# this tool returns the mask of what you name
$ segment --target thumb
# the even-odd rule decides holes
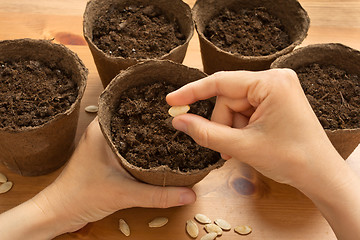
[[[248,152],[252,144],[253,140],[252,141],[253,135],[248,133],[250,129],[246,128],[239,129],[237,128],[232,128],[226,125],[220,124],[206,119],[196,115],[190,114],[183,114],[174,118],[172,122],[174,128],[187,134],[192,137],[195,142],[204,147],[209,148],[215,151],[238,158],[244,157],[245,152]]]
[[[136,194],[132,195],[137,197],[132,198],[132,205],[135,207],[163,208],[167,208],[171,207],[180,206],[193,203],[196,201],[196,196],[195,192],[191,189],[186,187],[165,187],[157,186],[141,183],[140,182],[140,186],[136,186]]]

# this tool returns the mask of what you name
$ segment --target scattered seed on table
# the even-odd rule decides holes
[[[7,182],[1,184],[0,187],[0,194],[8,192],[11,188],[12,188],[13,184],[11,181],[7,181]]]
[[[216,225],[217,225],[222,229],[227,231],[231,229],[231,226],[226,220],[222,219],[217,219],[214,221]]]
[[[197,213],[199,214],[196,214],[194,218],[200,223],[204,224],[208,224],[212,222],[210,218],[203,214]]]
[[[175,117],[179,115],[187,113],[190,110],[190,106],[188,105],[184,105],[182,106],[172,106],[168,111],[169,114],[173,117]]]
[[[85,111],[89,113],[97,113],[98,111],[98,106],[92,105],[88,105],[90,106],[85,107]]]
[[[216,234],[220,236],[221,235],[222,235],[223,232],[221,228],[215,224],[211,223],[210,224],[206,224],[204,228],[205,228],[206,232],[210,233],[213,232],[218,233]]]
[[[126,236],[130,236],[130,229],[128,225],[125,221],[124,219],[119,219],[119,230]]]
[[[198,226],[196,224],[193,220],[188,220],[186,223],[186,230],[190,237],[195,238],[198,236],[199,232]]]
[[[0,183],[4,183],[7,182],[7,178],[4,174],[0,173]]]
[[[242,226],[236,226],[234,229],[235,232],[241,235],[246,235],[251,233],[252,232],[252,228],[249,226],[246,225]]]
[[[203,236],[202,236],[200,240],[213,240],[217,237],[217,233],[213,232],[209,233],[208,233]]]
[[[164,217],[158,217],[152,220],[152,221],[148,223],[149,227],[161,227],[167,224],[168,220],[168,218]]]

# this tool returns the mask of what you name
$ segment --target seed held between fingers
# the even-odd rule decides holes
[[[182,106],[172,106],[168,111],[169,114],[173,117],[175,117],[179,115],[187,113],[190,110],[190,106],[188,105],[184,105]]]

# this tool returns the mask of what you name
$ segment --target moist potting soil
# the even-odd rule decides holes
[[[111,118],[111,130],[112,140],[116,146],[120,154],[131,164],[146,169],[166,165],[174,170],[187,171],[197,169],[203,169],[219,161],[220,157],[218,153],[203,147],[197,144],[187,135],[174,129],[171,124],[172,117],[168,113],[169,106],[166,102],[165,98],[167,94],[178,88],[163,82],[152,84],[130,89],[123,93],[115,114]],[[214,105],[209,99],[192,104],[189,112],[202,116],[209,119]]]
[[[347,72],[332,65],[321,65],[316,63],[301,68],[295,69],[297,73],[304,91],[310,104],[322,125],[326,129],[334,130],[337,129],[351,129],[358,128],[360,123],[360,77],[356,74],[347,73]]]
[[[11,61],[0,61],[0,128],[18,129],[24,127],[32,127],[41,125],[53,118],[57,114],[65,112],[76,100],[78,92],[77,85],[72,79],[71,74],[58,68],[55,64],[42,62],[34,60],[22,60],[17,62]]]
[[[227,8],[222,9],[219,14],[212,19],[205,28],[204,34],[207,39],[222,50],[232,53],[237,53],[246,56],[264,56],[272,54],[285,48],[291,44],[289,36],[280,20],[268,12],[266,8],[262,7],[260,7],[253,9],[241,9],[237,11],[231,10]]]
[[[111,4],[109,8],[104,9],[104,14],[95,21],[93,28],[93,43],[106,53],[116,57],[143,59],[156,58],[164,55],[185,42],[185,36],[181,33],[178,25],[175,19],[168,19],[161,9],[153,5],[145,6],[139,6],[133,5],[125,7],[121,7],[116,4]]]

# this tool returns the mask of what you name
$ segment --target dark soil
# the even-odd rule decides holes
[[[313,64],[296,70],[305,93],[316,115],[325,129],[351,129],[360,127],[360,77],[355,74],[350,74],[334,66],[324,66],[317,64]]]
[[[75,102],[78,93],[76,83],[71,79],[71,75],[67,73],[50,63],[49,65],[38,61],[27,61],[9,62],[0,61],[0,128],[18,129],[24,127],[32,127],[41,125],[51,120],[54,116],[67,110]]]
[[[169,19],[163,14],[162,10],[154,6],[129,6],[124,8],[116,5],[111,5],[109,9],[104,10],[104,15],[100,16],[95,22],[93,28],[93,42],[104,52],[116,57],[143,59],[156,58],[170,52],[171,50],[185,42],[185,37],[180,31],[177,22],[173,19]]]
[[[211,150],[202,147],[197,144],[188,136],[182,132],[178,132],[172,127],[171,122],[172,118],[168,113],[169,106],[166,102],[165,98],[167,93],[174,91],[177,87],[168,85],[165,83],[154,84],[128,90],[121,98],[116,114],[112,115],[111,126],[112,138],[120,154],[130,163],[142,168],[147,169],[163,165],[167,165],[174,170],[180,170],[184,172],[194,169],[202,169],[216,163],[220,158],[219,154]],[[214,105],[210,100],[195,102],[189,111],[209,119]]]
[[[282,24],[279,19],[269,13],[266,8],[260,7],[262,8],[248,9],[242,9],[236,12],[226,8],[221,11],[219,15],[214,17],[205,28],[204,34],[207,39],[221,49],[231,53],[237,53],[246,56],[264,56],[272,54],[285,48],[291,44],[290,39]]]

